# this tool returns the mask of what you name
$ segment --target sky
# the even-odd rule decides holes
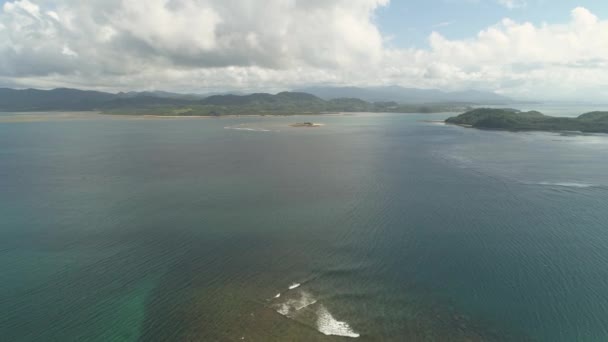
[[[109,91],[154,90],[201,93],[220,91],[278,91],[312,85],[358,86],[400,85],[408,87],[453,90],[472,89],[490,91],[520,99],[591,101],[608,99],[608,1],[598,0],[301,0],[0,0],[0,87],[43,88],[66,87]]]

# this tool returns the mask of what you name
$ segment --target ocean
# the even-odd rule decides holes
[[[195,118],[125,118],[82,113],[4,114],[0,115],[0,332],[2,341],[553,341],[608,341],[608,135],[486,131],[428,122],[446,118],[450,114],[364,114],[334,116]],[[324,124],[318,128],[292,128],[289,124],[308,120]]]

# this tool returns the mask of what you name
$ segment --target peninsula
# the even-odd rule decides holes
[[[445,122],[449,124],[453,124],[482,129],[491,129],[517,131],[575,131],[589,133],[608,133],[608,111],[600,112],[592,112],[583,114],[575,118],[563,117],[554,117],[545,115],[537,111],[522,112],[514,109],[506,109],[478,108],[464,113],[455,117],[448,118]]]

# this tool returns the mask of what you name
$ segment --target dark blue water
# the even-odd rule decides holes
[[[0,336],[7,341],[316,341],[348,339],[398,341],[606,341],[608,330],[608,136],[482,131],[419,121],[445,116],[363,114],[354,116],[200,119],[132,119],[96,116],[54,118],[50,116],[0,122]],[[319,121],[326,125],[320,128],[289,128],[294,121]]]

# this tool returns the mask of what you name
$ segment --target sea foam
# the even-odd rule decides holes
[[[597,185],[585,183],[569,182],[539,182],[538,185],[555,186],[567,187],[582,188],[588,188],[596,186]]]
[[[290,290],[292,290],[297,288],[301,286],[301,284],[299,283],[294,283],[287,288]]]
[[[272,130],[260,128],[243,127],[237,126],[227,126],[223,129],[232,130],[246,131],[259,132],[273,132]]]
[[[322,305],[320,305],[317,311],[317,330],[322,333],[326,335],[331,335],[347,337],[356,338],[360,336],[359,334],[352,330],[352,329],[347,322],[339,321],[333,317],[329,311]]]
[[[313,314],[315,318],[311,323],[316,325],[316,330],[325,335],[332,335],[346,337],[356,338],[361,335],[354,331],[347,322],[337,320],[324,305],[320,304],[316,298],[308,292],[303,291],[296,292],[297,296],[286,300],[284,302],[273,305],[273,308],[280,314],[294,320],[299,321],[308,315]],[[316,310],[306,310],[306,314],[302,317],[303,310],[315,305]],[[300,322],[306,324],[307,319]],[[274,298],[279,298],[278,296]]]
[[[284,316],[290,316],[295,314],[299,311],[316,303],[317,303],[317,299],[310,294],[306,292],[301,292],[298,298],[289,299],[285,302],[275,306],[277,312]]]

